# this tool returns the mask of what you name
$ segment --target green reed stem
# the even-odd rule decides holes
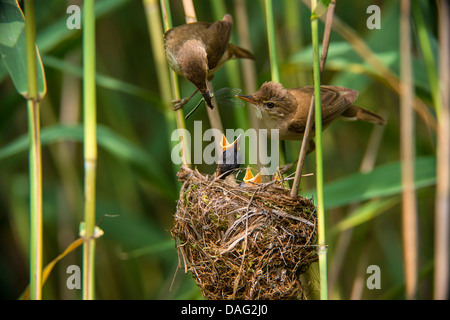
[[[316,154],[316,175],[317,197],[318,234],[319,254],[320,284],[320,297],[323,301],[328,299],[327,270],[327,252],[325,232],[324,196],[323,191],[323,166],[322,143],[322,118],[321,109],[320,80],[320,62],[319,43],[318,18],[313,18],[311,22],[312,42],[314,58],[314,63],[313,67],[314,75],[315,118]],[[311,0],[312,16],[315,16],[314,11],[317,4],[317,0]]]
[[[96,166],[97,168],[97,144],[96,121],[97,116],[96,109],[96,89],[95,76],[96,72],[95,47],[95,23],[94,0],[85,0],[83,8],[84,12],[83,39],[83,85],[84,99],[83,103],[84,107],[84,156],[85,178],[84,182],[85,202],[85,210],[84,214],[85,228],[85,239],[83,247],[83,299],[87,300],[91,300],[95,299],[95,240],[94,236],[95,222]]]
[[[410,0],[402,0],[401,5],[400,28],[400,55],[401,59],[400,70],[400,134],[400,153],[402,164],[402,227],[404,268],[406,299],[414,299],[417,291],[418,273],[418,226],[417,205],[414,182],[415,142],[415,137],[413,103],[414,92],[411,47],[410,24],[410,8],[411,4]]]
[[[230,87],[235,88],[241,88],[242,84],[240,73],[241,75],[239,64],[242,62],[238,60],[231,60],[226,63],[223,67],[226,73]],[[245,108],[234,108],[233,111],[234,121],[238,128],[245,130],[247,130],[249,126],[247,111]],[[214,14],[215,20],[221,20],[227,12],[226,6],[224,0],[217,0],[211,2],[212,7]],[[230,38],[230,42],[237,45],[239,44],[235,42],[235,38],[232,33]],[[233,25],[234,30],[236,23],[237,20],[233,16],[234,20]]]
[[[279,71],[277,54],[276,45],[275,30],[273,13],[273,9],[272,0],[265,0],[266,15],[266,19],[268,39],[269,53],[270,59],[271,71],[272,81],[276,82],[280,82],[280,78]]]
[[[275,31],[273,11],[273,7],[272,0],[265,0],[266,21],[267,29],[268,42],[270,63],[271,67],[271,80],[275,82],[280,82],[280,77],[278,63],[276,44]],[[285,141],[280,140],[280,146],[279,150],[280,160],[280,166],[286,165],[286,150]]]
[[[172,99],[172,92],[170,72],[165,53],[163,36],[160,36],[164,33],[163,29],[158,0],[143,0],[147,21],[148,29],[150,36],[152,51],[154,57],[156,73],[158,81],[159,91],[164,104],[164,113],[167,129],[167,136],[170,141],[171,148],[175,147],[175,142],[170,140],[172,133],[177,127],[177,114],[172,109],[170,103]],[[177,166],[173,165],[172,168],[174,172],[174,178],[176,178],[176,174],[178,170]]]
[[[36,41],[35,19],[34,0],[25,0],[26,40],[26,53],[27,67],[28,89],[27,103],[28,115],[28,128],[30,144],[29,155],[29,172],[30,178],[29,182],[30,190],[30,291],[30,299],[39,301],[42,297],[42,254],[43,249],[42,238],[43,234],[42,219],[42,175],[41,152],[40,129],[39,99],[37,77],[36,52],[35,39]]]
[[[169,30],[172,26],[172,22],[170,6],[169,0],[160,0],[160,4],[163,18],[164,27],[165,31]],[[181,97],[181,92],[178,78],[175,72],[172,70],[170,70],[172,94],[173,100],[179,100]],[[180,143],[182,143],[182,161],[184,166],[189,167],[190,151],[188,141],[184,139],[180,135]],[[184,112],[182,108],[181,108],[176,111],[176,116],[177,128],[182,130],[186,128]]]
[[[411,1],[411,7],[414,18],[415,26],[416,24],[418,38],[420,47],[425,63],[428,78],[430,86],[431,96],[434,107],[435,105],[437,119],[441,118],[440,117],[442,106],[442,101],[440,97],[439,77],[438,75],[435,58],[433,54],[429,37],[425,22],[423,17],[422,10],[420,6],[420,1]]]

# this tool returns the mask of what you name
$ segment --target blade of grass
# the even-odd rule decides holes
[[[70,244],[69,245],[64,251],[64,252],[59,255],[54,259],[45,267],[43,271],[43,275],[42,286],[44,285],[50,274],[57,262],[58,262],[67,255],[72,252],[80,246],[83,242],[83,238],[78,238]],[[19,299],[22,300],[29,300],[30,298],[30,287],[27,287]]]
[[[95,79],[96,67],[95,54],[96,50],[95,35],[95,23],[94,0],[85,0],[83,8],[83,80],[83,87],[84,99],[83,103],[84,111],[84,161],[85,175],[84,179],[85,205],[84,219],[85,227],[83,250],[83,300],[91,300],[95,299],[95,241],[94,235],[95,221],[95,210],[97,154],[97,133],[96,120],[97,116],[96,107],[96,88]]]
[[[328,300],[327,263],[327,251],[325,229],[324,197],[323,188],[323,167],[322,144],[322,115],[321,111],[320,76],[320,65],[318,18],[311,19],[311,29],[314,60],[314,64],[313,68],[314,74],[314,86],[315,108],[316,163],[316,178],[317,200],[318,237],[318,243],[319,247],[318,251],[320,276],[320,296],[321,300]],[[311,0],[311,15],[315,16],[315,11],[317,4],[317,0]]]
[[[437,119],[441,118],[440,117],[440,113],[442,109],[442,101],[440,97],[439,90],[439,78],[437,72],[436,64],[428,34],[426,26],[420,5],[420,1],[411,1],[412,16],[413,15],[416,28],[421,51],[425,62],[431,94],[432,99],[436,112]]]
[[[29,156],[30,188],[30,221],[31,225],[30,248],[30,299],[39,301],[42,297],[42,262],[43,250],[42,201],[42,166],[40,134],[39,95],[38,90],[36,56],[36,46],[35,42],[36,38],[34,0],[25,0],[25,7],[26,50],[27,64],[28,88],[27,98],[28,114],[28,127],[30,143]]]
[[[349,229],[354,228],[360,225],[369,221],[380,214],[384,212],[399,202],[399,197],[392,197],[391,198],[379,200],[373,200],[358,207],[349,215],[334,226],[331,231],[332,233],[336,233],[345,231]]]
[[[410,8],[411,4],[409,0],[401,0],[400,47],[401,56],[400,75],[400,120],[400,155],[402,163],[402,183],[403,187],[402,196],[402,222],[403,246],[405,277],[407,299],[415,299],[417,288],[418,253],[417,218],[417,207],[415,194],[414,177],[414,164],[415,156],[414,143],[415,139],[414,134],[414,114],[412,109],[414,92],[412,81],[413,77],[412,73],[411,54],[410,17]]]

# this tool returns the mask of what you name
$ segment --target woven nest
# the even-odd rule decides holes
[[[307,299],[307,292],[300,276],[308,269],[311,263],[317,260],[316,245],[317,238],[316,223],[316,208],[310,200],[299,196],[292,198],[288,189],[269,183],[246,187],[239,186],[233,179],[222,180],[212,176],[205,176],[195,170],[182,168],[178,175],[180,181],[184,182],[180,193],[175,220],[171,233],[175,240],[180,260],[184,261],[184,269],[192,273],[205,299]]]

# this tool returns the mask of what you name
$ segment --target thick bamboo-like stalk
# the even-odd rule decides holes
[[[320,297],[323,301],[328,299],[327,270],[327,252],[325,232],[324,196],[323,191],[323,167],[322,144],[322,112],[321,114],[320,75],[319,36],[318,27],[318,18],[311,19],[312,44],[314,57],[314,63],[313,67],[314,75],[314,87],[315,109],[316,161],[316,178],[317,200],[318,237],[318,241],[319,249],[318,253],[319,257],[320,283]],[[311,6],[312,16],[314,16],[314,11],[317,4],[317,0],[311,0]]]
[[[434,299],[445,300],[450,298],[449,294],[450,290],[449,286],[450,278],[450,143],[449,145],[450,137],[450,36],[448,32],[450,28],[450,6],[447,0],[440,0],[439,23],[440,61],[440,91],[442,102],[439,119],[437,125],[437,180],[435,204],[435,260],[434,283]]]
[[[42,239],[43,235],[42,218],[42,170],[41,153],[40,130],[39,98],[37,78],[36,51],[35,39],[36,39],[34,8],[34,0],[25,0],[25,20],[27,69],[28,87],[27,105],[28,111],[28,128],[30,144],[29,155],[29,165],[30,205],[30,299],[39,301],[42,297],[42,254],[43,248]]]
[[[85,0],[83,6],[84,14],[83,37],[83,82],[84,132],[84,166],[85,170],[84,183],[85,205],[84,217],[85,227],[84,232],[83,257],[83,299],[87,300],[91,300],[95,299],[95,240],[94,236],[95,224],[95,208],[97,156],[97,139],[96,120],[97,116],[96,107],[96,90],[95,75],[96,71],[95,48],[95,25],[94,0]]]
[[[402,217],[403,239],[404,261],[406,292],[407,299],[414,299],[417,291],[418,254],[417,219],[417,209],[414,186],[414,161],[415,157],[414,138],[414,124],[413,101],[414,91],[412,81],[413,77],[412,72],[410,24],[410,0],[402,0],[401,5],[400,40],[401,63],[400,68],[400,75],[401,79],[400,88],[400,128],[401,136],[400,147],[402,166],[402,183],[403,187],[402,198]]]

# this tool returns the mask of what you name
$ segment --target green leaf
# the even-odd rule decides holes
[[[380,200],[373,200],[361,205],[354,211],[348,216],[333,227],[332,232],[341,232],[367,222],[385,211],[393,206],[399,202],[399,197],[392,197],[392,198]]]
[[[153,156],[140,147],[114,132],[106,126],[98,125],[97,130],[98,145],[103,148],[116,157],[133,164],[140,168],[148,177],[153,186],[169,199],[173,199],[176,194],[175,187],[170,182],[172,180],[165,176],[162,169],[153,157]],[[43,128],[41,132],[41,141],[42,145],[67,140],[82,142],[84,133],[82,125],[74,126],[67,126],[57,125],[55,126]],[[29,145],[28,136],[22,136],[0,149],[0,160],[7,158],[27,150]]]
[[[0,0],[0,54],[4,64],[13,82],[16,89],[22,96],[27,97],[28,89],[25,36],[25,21],[24,16],[17,2],[10,0]],[[36,49],[36,60],[38,80],[38,90],[41,100],[46,92],[46,84],[44,70],[37,47]]]
[[[327,10],[331,0],[320,0],[317,4],[313,11],[311,16],[311,20],[320,18]]]
[[[356,173],[326,184],[324,190],[325,207],[327,209],[376,198],[391,196],[401,193],[402,189],[401,176],[401,162],[396,162],[376,167],[371,173]],[[415,187],[418,188],[434,185],[436,181],[436,159],[433,155],[429,157],[420,157],[416,159],[415,166]],[[316,198],[315,191],[306,191],[303,196]]]

